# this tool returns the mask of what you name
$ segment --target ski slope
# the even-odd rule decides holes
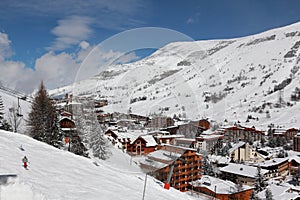
[[[45,200],[91,200],[108,199],[112,200],[125,199],[142,199],[145,174],[141,172],[133,162],[130,166],[130,157],[117,149],[112,148],[112,157],[105,161],[97,160],[97,166],[93,160],[75,155],[66,151],[60,150],[24,135],[4,131],[0,131],[0,175],[11,174],[16,174],[18,178],[11,184],[0,186],[0,200]],[[145,199],[159,199],[163,200],[174,199],[195,199],[186,193],[182,193],[174,189],[165,190],[160,182],[148,176]],[[25,170],[22,166],[21,160],[26,155],[29,161],[29,169]],[[20,150],[21,144],[25,151]]]

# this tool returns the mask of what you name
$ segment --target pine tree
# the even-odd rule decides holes
[[[108,158],[109,156],[108,142],[104,136],[104,135],[96,116],[94,113],[94,102],[92,101],[87,100],[82,102],[83,109],[75,114],[76,116],[76,125],[79,137],[80,137],[84,145],[89,151],[93,156],[104,160]]]
[[[58,119],[56,109],[48,95],[43,83],[42,81],[39,89],[32,104],[32,109],[29,115],[28,124],[30,128],[30,134],[33,138],[38,140],[49,144],[58,148],[62,146],[62,134],[58,128]]]
[[[265,187],[266,186],[263,175],[261,173],[261,168],[259,165],[257,168],[257,174],[255,178],[256,178],[254,185],[255,187],[255,191],[258,192],[262,191]]]
[[[108,144],[108,143],[105,137],[104,136],[103,132],[100,127],[98,121],[94,120],[91,124],[90,140],[90,144],[89,145],[91,149],[93,156],[99,158],[103,160],[107,159],[109,157]]]
[[[250,200],[261,200],[257,195],[257,193],[256,195],[254,191],[253,191],[250,196]]]
[[[207,155],[203,157],[202,167],[203,171],[204,176],[205,175],[214,176],[214,173],[213,168],[210,162],[209,163],[209,159]]]

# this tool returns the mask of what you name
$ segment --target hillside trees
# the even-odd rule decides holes
[[[75,113],[73,113],[76,117],[75,116],[76,125],[79,137],[80,137],[84,145],[81,150],[83,154],[87,154],[87,149],[89,152],[91,157],[92,156],[104,160],[108,158],[110,154],[108,146],[108,142],[104,135],[103,131],[100,126],[96,116],[94,113],[94,102],[92,101],[87,100],[82,102],[82,109]]]
[[[4,105],[1,95],[0,97],[0,129],[8,131],[13,131],[11,125],[6,121],[8,120],[4,119]]]
[[[53,105],[45,88],[43,82],[41,82],[39,89],[35,96],[29,116],[28,121],[30,136],[37,140],[41,141],[58,148],[62,146],[62,134],[58,127],[58,118],[55,106]]]

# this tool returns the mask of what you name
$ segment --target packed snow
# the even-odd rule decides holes
[[[1,151],[0,162],[0,175],[17,175],[17,177],[6,184],[0,186],[0,199],[3,200],[59,200],[63,199],[66,200],[80,200],[85,199],[89,200],[110,199],[142,199],[143,193],[145,175],[128,155],[119,150],[112,147],[112,154],[110,159],[106,160],[94,160],[75,155],[66,151],[60,150],[21,134],[3,131],[0,131],[0,147]],[[162,183],[148,175],[145,199],[159,199],[163,200],[170,199],[194,199],[194,197],[174,189],[165,190]],[[27,170],[23,168],[21,160],[26,155],[29,161],[29,166]],[[21,145],[24,150],[21,150]]]

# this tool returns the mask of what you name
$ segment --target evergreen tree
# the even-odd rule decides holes
[[[273,197],[273,195],[270,189],[268,187],[265,192],[265,194],[266,200],[274,200]]]
[[[254,184],[255,188],[255,191],[258,192],[262,191],[265,187],[266,186],[263,175],[261,173],[261,168],[259,165],[257,168],[257,172],[256,179]]]
[[[103,160],[107,159],[109,157],[108,148],[108,143],[103,133],[97,120],[95,120],[91,122],[90,143],[89,145],[91,149],[93,156],[99,158]]]
[[[261,200],[257,195],[257,193],[256,195],[254,191],[253,191],[250,196],[250,200]]]
[[[4,105],[1,95],[0,98],[0,129],[7,131],[13,131],[12,127],[11,126],[7,121],[8,120],[4,119]]]
[[[62,146],[62,134],[59,130],[58,125],[58,118],[55,106],[52,104],[51,100],[48,95],[43,82],[41,84],[32,104],[32,109],[29,115],[28,124],[30,128],[30,135],[35,139],[49,144],[58,148]]]
[[[109,157],[108,142],[104,136],[104,135],[96,116],[94,113],[94,102],[90,100],[91,101],[87,100],[87,101],[82,102],[82,107],[84,108],[80,111],[76,113],[76,125],[78,132],[79,135],[82,140],[84,145],[90,152],[93,156],[104,160],[108,158]]]
[[[204,176],[205,175],[214,176],[214,173],[213,168],[210,162],[209,161],[208,157],[206,154],[203,158],[202,167]]]

